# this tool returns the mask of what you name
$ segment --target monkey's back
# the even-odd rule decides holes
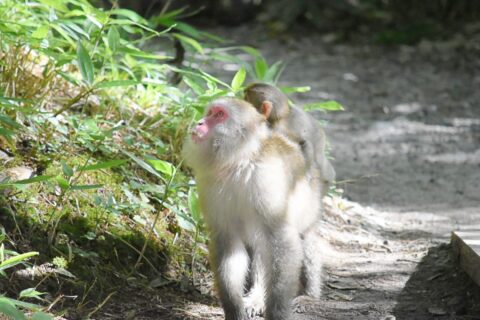
[[[334,181],[335,177],[335,172],[333,167],[326,155],[326,136],[323,128],[319,125],[317,120],[305,111],[297,107],[293,106],[290,111],[290,115],[288,118],[287,125],[290,130],[288,134],[291,139],[300,143],[304,155],[307,161],[307,166],[315,166],[322,181],[322,194],[325,195],[328,190],[328,185]]]

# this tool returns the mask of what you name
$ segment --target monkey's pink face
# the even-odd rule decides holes
[[[228,119],[229,115],[225,107],[221,105],[214,105],[209,108],[207,113],[197,124],[193,130],[192,135],[192,140],[197,144],[201,143],[207,139],[215,126],[224,122]]]

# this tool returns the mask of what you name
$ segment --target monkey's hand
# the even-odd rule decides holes
[[[253,318],[257,316],[262,316],[264,315],[265,305],[264,299],[265,299],[264,295],[261,289],[257,288],[252,288],[252,290],[243,298],[246,312],[249,318]]]

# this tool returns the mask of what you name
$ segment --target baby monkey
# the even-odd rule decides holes
[[[324,130],[318,125],[317,120],[301,109],[294,106],[290,106],[286,95],[274,86],[264,83],[253,83],[248,85],[244,92],[244,99],[252,104],[259,112],[267,117],[269,127],[275,131],[284,135],[296,143],[300,145],[308,167],[313,171],[320,180],[321,184],[321,193],[323,197],[328,191],[329,186],[333,181],[335,177],[335,172],[333,167],[327,158],[325,153],[326,143],[326,136]]]

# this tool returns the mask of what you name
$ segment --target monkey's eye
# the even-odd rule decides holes
[[[219,107],[214,107],[210,109],[207,114],[206,117],[215,119],[217,121],[222,121],[228,117],[228,114],[226,110],[223,109],[225,108]]]
[[[221,118],[225,116],[223,115],[225,115],[223,111],[218,111],[218,112],[214,114],[215,119],[216,118]]]

